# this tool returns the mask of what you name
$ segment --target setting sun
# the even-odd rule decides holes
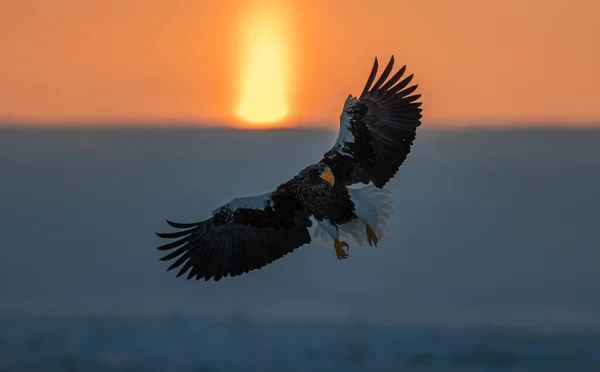
[[[254,127],[271,126],[285,118],[289,110],[286,100],[288,84],[287,75],[287,55],[284,22],[280,13],[269,12],[262,9],[243,27],[245,44],[243,52],[240,99],[237,111],[239,117]]]

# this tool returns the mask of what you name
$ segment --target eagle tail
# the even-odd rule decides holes
[[[394,202],[391,195],[391,191],[387,188],[381,189],[373,185],[360,188],[348,188],[349,194],[351,199],[355,205],[355,212],[358,217],[344,224],[338,225],[338,239],[344,241],[350,245],[362,246],[369,245],[366,233],[366,225],[370,226],[379,239],[383,236],[390,225],[392,217],[394,213]],[[313,237],[329,242],[334,240],[324,227],[318,224]]]
[[[361,188],[348,188],[349,194],[351,199],[355,205],[355,212],[362,226],[361,236],[365,237],[366,242],[365,229],[367,224],[370,226],[379,239],[383,236],[390,225],[392,217],[394,213],[394,203],[390,189],[385,188],[382,189],[372,185]]]

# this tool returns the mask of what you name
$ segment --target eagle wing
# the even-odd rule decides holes
[[[361,182],[367,184],[371,181],[377,188],[382,188],[395,174],[410,153],[417,129],[421,123],[421,102],[416,102],[422,95],[413,93],[418,85],[409,86],[413,76],[412,74],[401,80],[406,70],[405,65],[388,80],[394,65],[394,57],[392,56],[387,66],[373,86],[378,68],[377,58],[364,88],[359,98],[349,95],[345,103],[340,119],[340,127],[337,140],[334,145],[324,156],[323,161],[331,167],[337,182],[349,185]]]
[[[177,278],[189,271],[187,279],[195,278],[208,280],[212,278],[216,281],[225,276],[236,276],[262,267],[280,258],[301,246],[312,242],[308,228],[312,225],[311,218],[293,196],[277,191],[261,195],[234,199],[230,202],[212,211],[211,216],[204,221],[195,223],[179,223],[167,221],[169,225],[182,231],[167,233],[157,233],[158,237],[177,240],[159,247],[163,251],[172,251],[160,259],[166,261],[176,259],[167,270],[171,270],[180,267]]]

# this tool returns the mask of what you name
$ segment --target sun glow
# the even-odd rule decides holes
[[[242,73],[241,82],[241,97],[237,110],[238,116],[253,127],[270,127],[275,126],[284,119],[289,112],[287,101],[288,79],[288,54],[286,46],[285,19],[280,12],[269,12],[262,10],[243,27],[244,35],[244,53],[242,61],[245,67]]]

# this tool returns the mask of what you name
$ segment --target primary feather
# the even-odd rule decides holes
[[[417,102],[420,94],[410,95],[416,90],[417,84],[406,88],[412,79],[413,75],[407,77],[399,83],[395,84],[403,75],[406,70],[405,65],[389,80],[383,85],[393,68],[394,58],[392,57],[377,82],[371,87],[378,70],[378,63],[376,58],[366,86],[358,99],[350,95],[346,100],[340,119],[340,128],[338,138],[331,150],[326,153],[322,161],[332,168],[336,177],[346,185],[371,182],[379,188],[383,187],[395,174],[410,152],[416,136],[416,131],[421,123],[421,102]]]

